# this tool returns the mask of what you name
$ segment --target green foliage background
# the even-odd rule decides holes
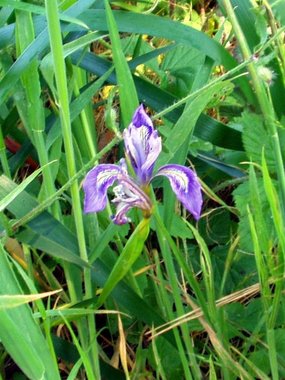
[[[285,50],[284,45],[285,1],[222,0],[215,2],[200,1],[112,2],[98,0],[30,1],[0,0],[0,284],[0,378],[59,379],[202,379],[284,379],[284,225],[285,207],[284,143]],[[84,215],[82,211],[83,192],[80,187],[87,171],[100,162],[117,162],[123,155],[121,132],[129,123],[138,103],[144,103],[163,140],[163,151],[156,166],[172,162],[194,166],[203,186],[204,200],[202,219],[196,223],[177,203],[167,183],[157,180],[153,184],[157,200],[151,221],[142,220],[139,212],[131,211],[132,224],[121,227],[111,224],[112,204],[99,214]]]

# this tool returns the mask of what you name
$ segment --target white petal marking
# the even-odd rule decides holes
[[[116,169],[106,169],[106,170],[99,172],[97,178],[97,182],[99,187],[103,186],[111,177],[118,174],[118,170]]]
[[[174,177],[173,180],[177,182],[179,185],[181,189],[182,187],[185,191],[186,194],[188,191],[188,178],[186,174],[182,171],[173,169],[163,169],[157,174],[164,174],[167,176]]]

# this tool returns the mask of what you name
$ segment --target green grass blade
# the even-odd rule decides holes
[[[33,59],[41,55],[44,50],[48,48],[49,44],[48,36],[48,32],[46,26],[45,18],[42,18],[38,23],[39,33],[35,39],[12,65],[9,70],[4,76],[1,81],[0,94],[0,104],[4,101],[11,90],[12,90],[22,74],[30,64]],[[79,0],[76,4],[68,9],[65,13],[68,16],[72,17],[76,17],[89,7],[95,0]],[[8,26],[0,29],[0,41],[6,42],[5,46],[12,43],[11,39],[13,36],[15,26],[16,25],[12,24]],[[68,28],[69,24],[63,25],[63,29]]]
[[[106,15],[109,32],[112,45],[112,50],[114,63],[117,76],[118,84],[119,88],[120,104],[124,126],[127,126],[131,121],[133,114],[135,110],[139,104],[136,90],[132,76],[128,65],[122,49],[120,38],[117,26],[111,9],[108,0],[105,0]]]
[[[2,128],[0,128],[0,161],[2,168],[3,172],[6,176],[10,178],[11,176],[10,169],[6,153],[6,148],[2,131]]]
[[[59,292],[60,290],[59,291],[55,290],[57,291],[52,291],[44,293],[25,295],[0,295],[0,310],[14,308],[43,298],[48,297],[54,294]]]
[[[1,6],[4,6],[11,7],[16,10],[19,10],[27,12],[45,16],[46,12],[44,7],[38,5],[26,3],[22,1],[12,0],[1,0]],[[88,29],[88,26],[82,21],[73,17],[64,14],[60,14],[60,20],[83,27],[83,28]]]
[[[66,318],[62,315],[61,316],[71,335],[73,342],[77,349],[80,356],[80,359],[78,360],[82,361],[83,364],[86,371],[87,379],[89,380],[93,380],[94,378],[91,364],[88,357],[88,352],[85,351],[81,346],[76,335],[73,330],[70,324]]]

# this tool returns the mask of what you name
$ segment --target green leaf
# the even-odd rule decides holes
[[[98,79],[92,83],[89,84],[80,94],[76,99],[71,102],[70,107],[70,115],[71,121],[74,121],[87,104],[91,102],[93,96],[100,90],[104,83],[108,78],[113,70],[112,66],[108,71],[107,71]],[[52,126],[48,134],[47,139],[46,146],[48,150],[53,144],[62,134],[60,126],[60,120],[58,117],[55,122]]]
[[[97,303],[97,307],[101,306],[112,291],[118,282],[122,280],[126,275],[131,268],[135,261],[137,260],[143,249],[146,238],[147,239],[149,232],[149,219],[143,219],[132,234],[128,240],[125,246],[109,276],[106,282],[100,295]]]
[[[23,295],[0,295],[0,310],[14,308],[24,304],[26,304],[42,298],[48,297],[54,294],[59,292],[61,290],[55,290],[57,291],[52,291],[44,293],[37,294]]]
[[[231,0],[232,7],[235,9],[235,13],[238,20],[240,26],[246,38],[247,42],[253,53],[253,48],[260,42],[255,26],[255,17],[253,11],[253,6],[250,0]],[[218,1],[223,9],[223,0]]]
[[[240,245],[241,249],[248,251],[253,251],[253,248],[251,238],[250,228],[248,220],[247,206],[250,202],[249,196],[250,194],[250,186],[248,180],[235,189],[233,193],[234,199],[237,207],[240,214],[239,225],[238,230],[240,238]],[[269,240],[273,242],[276,236],[272,222],[272,216],[269,204],[264,189],[263,183],[261,178],[257,178],[257,186],[259,193],[259,198],[261,210],[267,228]]]
[[[60,257],[62,251],[66,260],[72,262],[80,266],[85,266],[85,262],[77,261],[79,259],[79,252],[76,237],[66,228],[56,220],[48,212],[44,212],[27,224],[28,228],[25,231],[28,235],[29,239],[29,245],[34,248],[42,247],[43,251],[56,257]],[[117,304],[124,308],[131,315],[141,321],[149,325],[159,325],[164,323],[164,320],[154,308],[154,307],[141,298],[125,283],[122,281],[117,283],[112,292],[112,295]],[[37,202],[25,192],[24,192],[9,205],[9,210],[18,218],[20,218],[37,206]],[[92,273],[94,286],[99,286],[103,288],[109,276],[111,270],[101,259],[96,259],[92,266]],[[0,176],[0,197],[7,194],[15,184],[3,176]],[[98,297],[84,301],[84,305],[91,305],[96,304]],[[173,344],[173,335],[170,333],[164,336]],[[26,238],[23,230],[22,239]]]
[[[68,341],[61,338],[53,334],[52,338],[56,353],[58,357],[69,363],[75,363],[79,359],[79,355],[77,349],[73,344]],[[102,379],[108,379],[125,380],[125,377],[123,373],[112,366],[108,364],[103,360],[100,360],[100,367]]]
[[[23,190],[43,171],[45,167],[56,161],[54,161],[36,170],[28,177],[12,190],[6,196],[0,200],[0,212],[4,210]]]
[[[96,31],[95,32],[91,32],[70,42],[63,45],[63,49],[64,59],[70,55],[74,52],[85,47],[86,46],[99,39],[104,37],[104,34]],[[40,67],[41,70],[45,79],[49,85],[55,94],[54,79],[54,73],[52,53],[49,53],[41,60]]]
[[[145,34],[163,38],[193,47],[207,55],[218,63],[222,63],[229,69],[236,65],[235,61],[222,45],[202,32],[178,22],[165,18],[149,14],[143,14],[119,11],[112,11],[119,31],[124,32],[140,34]],[[105,31],[107,30],[106,16],[104,10],[95,9],[84,12],[79,16],[91,29]]]
[[[165,18],[147,14],[149,15],[127,12],[115,11],[113,12],[119,32],[136,33],[149,35],[163,38],[171,41],[175,41],[183,45],[195,48],[213,60],[217,64],[223,64],[229,70],[233,68],[237,65],[236,61],[220,43],[214,39],[212,39],[202,32],[178,22]],[[106,18],[103,10],[97,10],[84,11],[80,17],[91,29],[105,31],[107,30]],[[254,101],[252,91],[246,78],[241,77],[235,81],[239,85],[250,102]]]
[[[48,48],[49,44],[48,31],[46,27],[46,21],[44,16],[36,21],[38,21],[37,25],[39,33],[35,39],[13,64],[1,80],[0,95],[0,105],[9,93],[12,90],[22,74],[30,64],[33,59],[41,55],[44,50]],[[88,9],[91,4],[93,4],[94,0],[80,0],[66,11],[65,15],[69,17],[76,17],[85,10]],[[14,32],[15,24],[10,25],[0,29],[0,41],[4,40],[4,44],[10,44]],[[61,29],[65,30],[71,25],[69,24],[65,25],[63,24]],[[83,28],[83,30],[87,30]]]
[[[60,379],[56,364],[53,360],[46,341],[39,327],[36,323],[32,315],[30,308],[26,305],[8,310],[0,310],[0,322],[1,326],[0,333],[0,338],[6,350],[21,369],[30,379],[35,380],[44,378],[48,380],[53,380]],[[7,258],[7,254],[0,242],[0,283],[1,281],[0,295],[6,295],[21,294],[22,290],[10,265]]]
[[[211,99],[222,91],[226,87],[228,87],[229,83],[227,80],[226,82],[218,83],[203,91],[198,95],[190,102],[186,104],[184,111],[171,131],[165,142],[165,145],[170,153],[171,153],[171,157],[168,158],[168,162],[181,148],[181,142],[189,141],[190,136],[193,132],[196,122],[201,114],[204,110]]]
[[[248,155],[249,159],[256,163],[261,164],[261,159],[263,150],[264,150],[268,166],[272,170],[276,168],[274,152],[271,139],[266,130],[263,121],[263,116],[248,112],[244,112],[240,118],[236,119],[243,127],[243,131],[242,138],[245,149]]]
[[[170,228],[170,235],[176,238],[186,239],[190,239],[194,237],[191,231],[182,218],[178,215],[174,213],[172,213],[171,223]],[[156,231],[156,225],[153,219],[151,221],[151,229],[155,231]],[[163,206],[158,205],[158,209],[159,209],[161,213],[163,209]],[[164,207],[168,207],[166,206],[168,205],[164,206]]]
[[[131,121],[133,114],[135,110],[139,104],[136,90],[132,76],[128,65],[122,49],[120,38],[117,26],[110,6],[108,0],[105,0],[106,16],[112,47],[113,58],[118,82],[119,89],[120,103],[124,125],[127,126]]]
[[[1,6],[4,6],[11,7],[14,9],[41,15],[45,15],[46,12],[44,7],[33,4],[26,3],[22,1],[12,0],[1,0]],[[70,23],[73,23],[86,29],[88,29],[88,26],[82,21],[73,17],[69,17],[68,15],[64,14],[60,14],[60,20]]]
[[[76,239],[61,223],[57,221],[47,212],[43,212],[26,225],[30,228],[24,230],[17,235],[18,239],[26,243],[44,251],[55,257],[62,259],[75,264],[81,267],[88,267],[88,264],[80,258],[77,250],[74,250],[74,243],[77,245]],[[29,211],[38,205],[37,201],[31,196],[25,192],[21,192],[6,208],[18,218],[25,216]],[[16,184],[4,176],[0,176],[0,197],[4,197],[16,188]]]
[[[238,131],[223,124],[202,113],[198,119],[193,133],[198,137],[212,143],[212,144],[230,149],[239,150],[243,150],[241,139],[241,133]],[[138,77],[134,77],[135,82],[140,101],[144,102],[155,110],[161,111],[176,102],[178,99],[172,95],[162,90],[158,87]],[[88,71],[97,75],[103,75],[112,66],[111,63],[91,53],[86,53],[82,58],[82,53],[76,52],[71,56],[73,63]],[[165,117],[172,122],[176,123],[182,113],[183,108],[176,108],[173,112],[167,113]],[[109,83],[116,84],[117,80],[115,75],[111,74],[108,79]]]
[[[164,58],[160,67],[161,70],[166,73],[167,83],[163,84],[163,88],[171,92],[177,96],[182,97],[188,95],[191,88],[195,79],[205,60],[204,54],[197,50],[187,46],[179,45],[166,54]]]

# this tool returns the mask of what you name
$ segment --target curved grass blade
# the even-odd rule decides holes
[[[61,291],[62,290],[54,290],[56,291],[52,291],[43,293],[36,294],[22,295],[24,294],[16,295],[0,295],[0,310],[14,308],[33,301],[47,297],[48,297]]]
[[[225,48],[216,41],[207,36],[206,34],[179,22],[153,15],[149,15],[120,11],[113,11],[114,18],[119,31],[123,32],[149,35],[163,38],[181,43],[185,45],[189,45],[201,51],[218,63],[222,63],[229,69],[236,66],[236,60],[227,52]],[[79,16],[89,27],[89,28],[102,31],[108,30],[105,11],[100,9],[92,10],[90,9]]]

